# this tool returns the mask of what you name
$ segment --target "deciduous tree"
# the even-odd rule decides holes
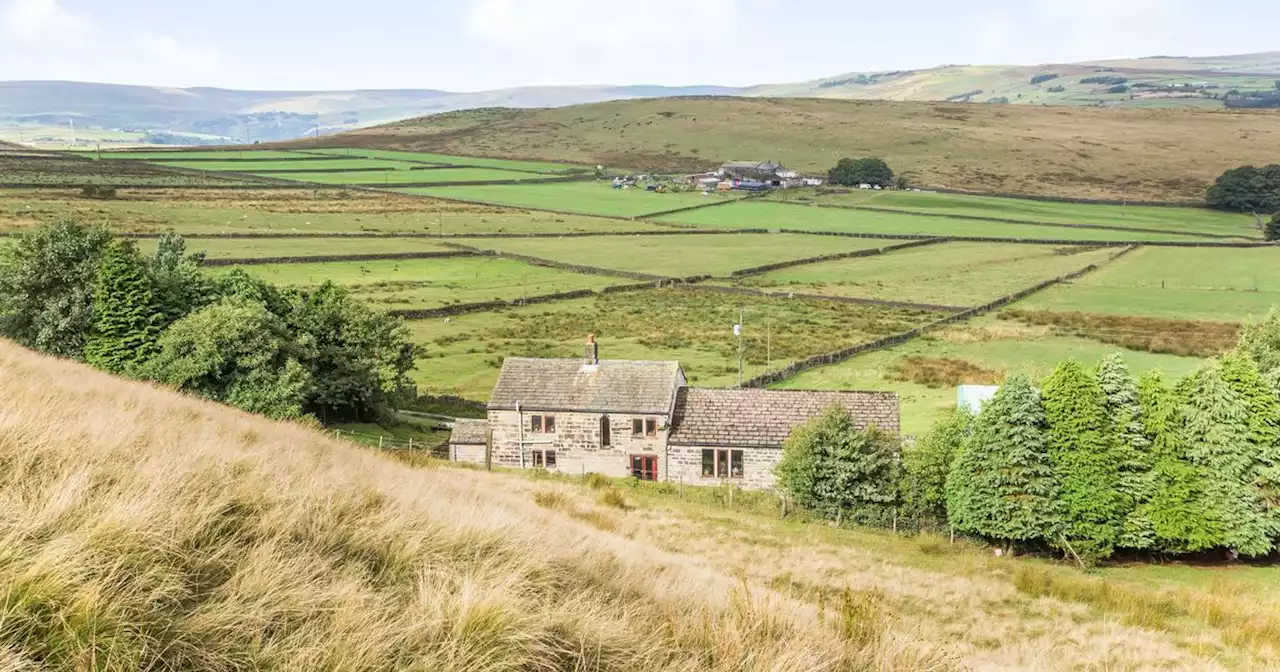
[[[784,445],[782,460],[775,468],[780,486],[794,497],[797,504],[833,518],[839,516],[873,520],[881,519],[897,500],[895,465],[897,438],[873,428],[859,429],[850,413],[843,408],[834,406],[812,421],[795,429]]]
[[[931,518],[940,521],[946,521],[947,506],[946,482],[947,476],[956,455],[968,437],[974,418],[964,409],[957,409],[935,425],[930,432],[913,445],[904,449],[902,455],[902,471],[903,481],[900,490],[902,495],[904,514],[911,516]]]
[[[111,240],[110,234],[102,227],[88,227],[71,221],[63,221],[23,234],[12,245],[0,246],[0,334],[39,351],[63,357],[80,358],[93,321],[93,290],[101,254]]]
[[[836,166],[829,171],[828,180],[831,184],[846,186],[855,186],[863,184],[885,187],[894,185],[894,173],[887,163],[881,159],[872,157],[855,159],[845,158],[839,160]]]

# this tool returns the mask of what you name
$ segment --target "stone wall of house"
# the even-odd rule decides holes
[[[531,409],[520,411],[490,411],[488,415],[492,436],[492,459],[495,466],[530,469],[533,465],[532,451],[537,450],[556,450],[556,471],[571,474],[597,473],[612,477],[627,477],[631,475],[631,457],[637,454],[658,457],[658,480],[665,480],[667,468],[665,462],[667,436],[669,428],[669,415],[650,416],[619,414],[608,414],[611,429],[611,446],[601,447],[601,413],[544,412]],[[529,431],[531,415],[555,416],[555,432],[550,434],[536,434]],[[658,431],[656,437],[632,436],[632,420],[649,418],[658,420]],[[520,447],[521,427],[526,444],[522,454]]]
[[[728,483],[754,489],[769,489],[775,486],[776,480],[772,470],[781,459],[784,452],[779,448],[739,447],[709,447],[672,445],[668,447],[669,480],[681,482],[686,485],[703,486],[713,486]],[[743,477],[723,479],[715,477],[706,477],[702,476],[703,450],[741,450],[743,454]]]
[[[485,459],[486,445],[458,444],[450,444],[450,460],[456,462],[484,465]]]

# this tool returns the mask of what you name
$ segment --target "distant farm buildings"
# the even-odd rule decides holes
[[[771,161],[731,161],[725,163],[716,171],[685,176],[684,181],[694,187],[704,191],[761,191],[774,188],[794,188],[808,186],[820,186],[825,181],[819,178],[807,178],[777,162]]]

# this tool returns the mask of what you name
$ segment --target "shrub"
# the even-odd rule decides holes
[[[106,185],[85,185],[81,191],[81,195],[86,198],[101,200],[108,200],[116,198],[117,194],[117,187]]]
[[[1030,84],[1035,85],[1058,78],[1060,75],[1053,73],[1046,73],[1042,74],[1038,74],[1030,78]]]
[[[967,439],[974,419],[966,411],[958,409],[933,427],[930,432],[913,445],[902,449],[902,483],[900,487],[904,514],[908,516],[921,516],[943,521],[946,517],[946,479],[954,458]]]
[[[599,499],[599,504],[624,511],[630,510],[632,507],[626,499],[622,492],[614,488],[610,487],[601,492]]]
[[[586,474],[584,478],[584,484],[591,489],[600,489],[612,486],[612,479],[601,474],[592,472]]]
[[[1280,241],[1280,212],[1276,212],[1264,226],[1264,235],[1266,240],[1271,241]]]

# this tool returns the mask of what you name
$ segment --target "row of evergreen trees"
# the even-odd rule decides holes
[[[1207,361],[1199,370],[1170,386],[1157,372],[1134,380],[1119,355],[1109,356],[1093,371],[1073,361],[1063,362],[1038,388],[1025,376],[1011,376],[976,418],[957,412],[903,458],[917,497],[916,507],[945,519],[955,531],[1004,544],[1056,548],[1088,562],[1105,559],[1121,548],[1180,555],[1224,548],[1234,555],[1265,556],[1280,546],[1280,316],[1273,314],[1266,322],[1245,328],[1239,347],[1223,357]]]
[[[383,419],[410,387],[407,378],[417,353],[400,321],[374,311],[329,282],[314,290],[279,288],[238,270],[214,278],[200,271],[202,254],[187,254],[183,238],[172,234],[162,236],[153,255],[142,255],[131,241],[114,239],[107,230],[66,221],[31,231],[0,250],[0,335],[55,356],[79,359],[109,372],[168,384],[184,391],[278,419],[312,415],[326,421]]]

